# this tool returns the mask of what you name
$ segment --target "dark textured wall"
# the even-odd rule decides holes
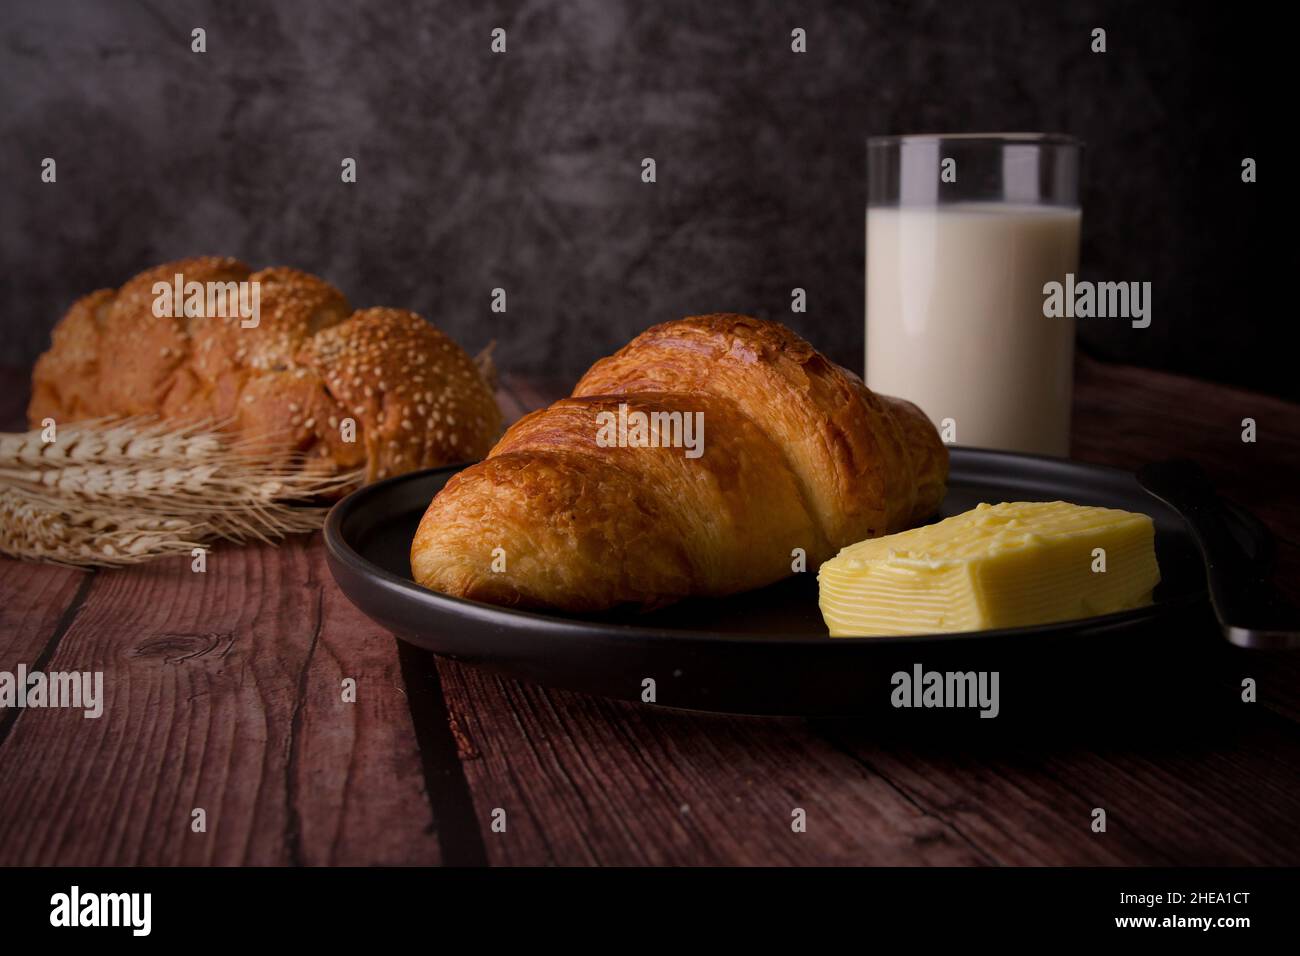
[[[1081,334],[1093,352],[1287,391],[1292,386],[1263,343],[1271,330],[1258,297],[1257,188],[1240,183],[1240,158],[1255,155],[1256,54],[1241,11],[1187,3],[1059,4],[1032,0],[982,3],[538,2],[527,4],[326,0],[44,3],[5,5],[0,72],[2,362],[28,362],[45,346],[50,326],[75,297],[160,261],[207,252],[299,266],[330,278],[358,305],[389,304],[421,311],[473,350],[496,338],[503,366],[573,375],[650,323],[697,311],[740,310],[785,320],[852,369],[862,368],[864,139],[868,133],[1037,129],[1072,133],[1086,139],[1084,277],[1153,281],[1153,325],[1144,331],[1119,323],[1085,323]],[[790,289],[807,289],[809,313],[790,316]],[[58,159],[58,184],[39,182],[42,157]],[[1107,28],[1109,53],[1089,52],[1092,27]],[[340,182],[341,157],[358,159],[358,183]],[[508,53],[489,52],[493,27],[508,29]],[[507,289],[508,313],[490,312],[490,289]],[[790,52],[790,30],[807,30],[809,53]],[[190,52],[190,30],[207,29],[208,53]],[[640,182],[640,160],[657,159],[658,183]]]

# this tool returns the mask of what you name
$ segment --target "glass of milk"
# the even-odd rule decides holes
[[[1073,374],[1074,319],[1044,316],[1045,284],[1077,272],[1081,213],[1078,197],[1081,143],[1072,137],[1034,133],[878,136],[868,139],[868,205],[866,213],[866,380],[872,390],[918,403],[949,443],[1061,456],[1068,456]]]

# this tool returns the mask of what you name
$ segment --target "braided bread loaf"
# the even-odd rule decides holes
[[[946,491],[947,451],[930,421],[912,403],[873,394],[855,375],[832,363],[786,327],[737,314],[694,316],[652,328],[586,372],[571,396],[512,425],[483,462],[455,475],[429,505],[413,541],[411,558],[414,580],[434,590],[490,603],[589,612],[629,605],[650,609],[690,595],[719,596],[763,586],[791,574],[794,548],[804,549],[810,571],[850,543],[907,528],[934,513]],[[702,455],[692,458],[679,447],[612,446],[601,438],[602,423],[637,413],[696,415],[704,424]]]
[[[117,290],[99,290],[78,300],[53,330],[51,348],[36,362],[28,419],[34,428],[48,417],[59,423],[110,415],[158,415],[168,419],[214,419],[271,454],[302,454],[310,471],[329,474],[364,467],[367,481],[419,468],[480,458],[500,432],[500,414],[489,385],[471,358],[450,339],[414,313],[380,307],[353,312],[344,295],[322,279],[288,267],[254,271],[236,259],[208,257],[165,264],[139,274]],[[183,283],[256,282],[260,301],[258,325],[244,328],[239,316],[157,315],[155,283],[173,284],[178,274]],[[354,436],[343,425],[349,417],[356,423]]]

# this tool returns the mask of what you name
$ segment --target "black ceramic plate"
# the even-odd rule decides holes
[[[1069,461],[953,447],[948,490],[939,518],[961,513],[981,502],[1056,499],[1148,513],[1155,520],[1162,582],[1148,608],[1039,627],[900,638],[829,638],[818,610],[815,574],[800,575],[764,589],[724,599],[687,601],[656,613],[586,618],[512,610],[447,596],[415,585],[410,576],[408,546],[429,500],[461,466],[412,473],[367,486],[338,503],[328,517],[325,534],[331,571],[345,593],[362,611],[400,637],[430,651],[545,684],[631,700],[645,700],[652,685],[657,705],[756,714],[833,715],[878,712],[889,703],[892,675],[899,670],[999,670],[1002,699],[1024,707],[1066,699],[1067,691],[1106,695],[1108,686],[1131,684],[1140,673],[1168,673],[1205,634],[1206,588],[1202,561],[1180,516],[1144,492],[1130,473]],[[1267,534],[1248,514],[1233,511],[1234,531],[1256,561],[1267,560]]]

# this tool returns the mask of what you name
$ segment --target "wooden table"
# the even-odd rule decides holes
[[[330,579],[319,535],[272,547],[222,548],[211,553],[207,574],[192,574],[186,560],[93,573],[0,560],[0,670],[104,670],[107,703],[98,721],[67,710],[0,711],[0,864],[992,864],[1294,864],[1300,861],[1300,666],[1290,656],[1225,651],[1224,694],[1205,721],[1179,719],[1098,739],[1045,733],[980,739],[912,738],[863,722],[709,716],[597,699],[520,683],[444,660],[398,642],[351,607]],[[1174,376],[1080,360],[1073,456],[1127,468],[1175,453],[1201,460],[1224,493],[1250,506],[1279,537],[1279,578],[1293,598],[1300,598],[1300,409],[1289,403]],[[511,418],[556,396],[559,389],[507,378],[499,397]],[[1,377],[0,416],[9,428],[21,427],[26,373]],[[1240,703],[1234,689],[1242,673],[1257,678],[1259,703]],[[1107,807],[1107,833],[1090,831],[1090,810]],[[791,832],[793,807],[807,810],[807,832]],[[1240,440],[1245,417],[1257,420],[1258,442]],[[356,678],[357,702],[342,702],[341,681]],[[194,808],[206,811],[206,833],[191,829]],[[496,809],[505,810],[505,833],[490,826]]]

